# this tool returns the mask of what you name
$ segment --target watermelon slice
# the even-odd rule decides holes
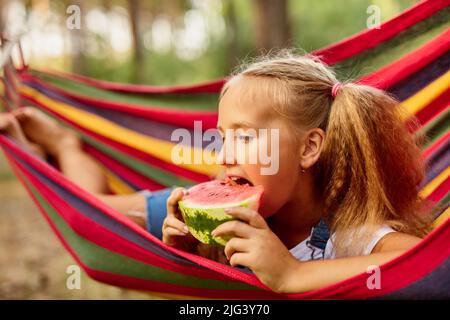
[[[189,189],[188,194],[178,203],[185,222],[192,235],[202,243],[213,245],[225,245],[228,240],[226,237],[214,237],[210,234],[217,226],[227,221],[233,220],[233,217],[225,213],[224,209],[232,207],[248,207],[255,210],[258,210],[263,190],[263,186],[251,186],[248,184],[239,184],[229,179],[224,180],[216,180],[199,184]]]

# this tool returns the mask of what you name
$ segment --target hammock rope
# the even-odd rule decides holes
[[[126,218],[71,182],[59,172],[5,135],[0,135],[0,144],[13,169],[62,243],[88,275],[99,281],[118,286],[178,297],[249,299],[389,298],[450,297],[450,245],[450,208],[450,105],[450,23],[444,17],[450,13],[448,0],[424,0],[395,18],[382,24],[381,29],[368,30],[314,53],[331,65],[335,65],[342,77],[357,65],[360,75],[359,82],[387,90],[401,101],[405,124],[416,134],[426,134],[428,139],[421,153],[429,166],[420,194],[433,202],[441,209],[435,221],[435,229],[420,243],[401,256],[381,266],[384,284],[380,290],[371,290],[366,287],[367,274],[362,274],[318,290],[296,294],[278,294],[269,290],[249,271],[224,265],[165,245],[158,238],[136,226]],[[84,143],[84,149],[102,164],[112,191],[121,195],[145,189],[156,190],[176,185],[185,186],[208,180],[218,172],[215,165],[177,166],[170,161],[171,149],[175,145],[169,138],[175,128],[183,128],[193,135],[196,129],[193,121],[202,121],[202,130],[214,128],[217,120],[217,95],[226,78],[196,85],[163,87],[114,83],[51,70],[36,70],[24,65],[16,69],[9,60],[4,69],[2,102],[9,109],[16,105],[15,96],[20,98],[19,104],[35,106],[56,119],[63,125],[79,133]],[[189,151],[193,155],[204,155],[203,145]],[[420,127],[409,126],[413,116],[419,121]]]

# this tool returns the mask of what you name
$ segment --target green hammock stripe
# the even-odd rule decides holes
[[[188,287],[227,290],[260,290],[260,289],[244,283],[206,279],[189,276],[167,270],[140,262],[128,257],[112,252],[95,244],[76,234],[48,203],[37,191],[35,187],[28,181],[25,182],[51,219],[65,240],[76,253],[80,260],[87,266],[92,269],[105,272],[147,280],[151,280],[166,283]]]
[[[448,132],[449,128],[450,118],[450,109],[443,112],[437,117],[428,123],[419,130],[420,134],[426,134],[427,139],[424,145],[424,149]]]
[[[336,69],[339,78],[346,80],[347,78],[354,79],[372,73],[393,62],[399,59],[403,56],[414,51],[450,27],[450,21],[448,18],[450,15],[450,7],[438,12],[432,16],[400,33],[395,37],[381,43],[375,47],[353,56],[334,65]]]
[[[51,75],[34,70],[30,70],[29,72],[40,79],[68,92],[89,97],[94,97],[97,99],[128,104],[135,104],[144,107],[150,106],[174,109],[216,111],[217,109],[218,93],[204,94],[141,94],[123,93],[105,90],[74,81],[76,80],[67,79]]]
[[[127,155],[121,152],[111,148],[105,144],[94,139],[88,136],[82,132],[79,133],[84,141],[117,161],[139,173],[147,178],[152,180],[158,183],[168,187],[175,186],[188,186],[194,184],[195,182],[181,177],[173,174],[169,172],[158,168],[149,164]]]
[[[450,201],[450,191],[438,202],[439,206],[443,206],[448,204]]]

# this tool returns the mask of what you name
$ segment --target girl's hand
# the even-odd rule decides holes
[[[225,248],[225,253],[232,266],[240,265],[250,268],[265,285],[277,292],[281,292],[299,263],[291,254],[281,241],[269,228],[263,217],[257,212],[248,208],[237,207],[226,210],[227,214],[239,219],[223,223],[212,232],[212,236],[220,236],[229,235],[234,236],[228,242]]]
[[[191,252],[195,249],[199,242],[199,241],[192,236],[189,232],[188,228],[184,222],[180,210],[179,212],[178,203],[188,191],[183,188],[175,188],[172,192],[167,201],[167,215],[163,223],[162,231],[163,237],[162,241],[168,245]]]

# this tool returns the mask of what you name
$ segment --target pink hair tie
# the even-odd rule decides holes
[[[331,91],[332,97],[335,98],[338,92],[342,87],[343,86],[342,83],[338,82],[334,84]]]

